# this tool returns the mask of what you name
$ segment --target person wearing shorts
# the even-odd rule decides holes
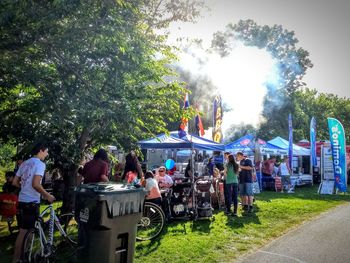
[[[21,254],[22,245],[24,237],[28,229],[34,228],[35,222],[39,215],[40,197],[41,196],[49,201],[50,203],[54,201],[55,197],[50,194],[42,187],[41,182],[44,175],[46,166],[43,160],[48,156],[48,148],[44,143],[40,143],[34,146],[32,153],[33,157],[23,162],[19,168],[13,181],[13,185],[21,188],[19,195],[19,200],[17,212],[19,231],[16,241],[14,254],[13,258],[13,262],[19,262]]]
[[[285,187],[286,185],[288,193],[290,193],[293,191],[291,183],[290,174],[291,176],[292,172],[289,165],[289,158],[287,157],[285,157],[283,162],[280,164],[279,169],[279,174],[280,172],[283,187]]]
[[[245,211],[249,212],[253,212],[253,177],[252,173],[253,167],[252,161],[245,156],[241,151],[236,154],[236,158],[240,165],[239,178],[239,188],[243,209]]]

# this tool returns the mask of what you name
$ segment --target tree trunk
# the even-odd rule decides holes
[[[82,162],[76,161],[62,168],[62,172],[64,183],[64,193],[62,205],[62,212],[70,212],[74,211],[75,201],[75,195],[74,190],[77,185],[77,172],[79,167],[78,164]],[[83,130],[78,141],[79,148],[79,152],[76,156],[81,156],[85,149],[91,130],[91,126],[86,126]],[[71,158],[79,161],[79,157],[77,158]]]
[[[76,166],[71,166],[71,167],[67,169],[62,171],[64,183],[64,192],[62,206],[61,210],[63,214],[64,213],[65,213],[74,211],[75,201],[75,195],[74,190],[76,186],[77,171],[78,167]]]

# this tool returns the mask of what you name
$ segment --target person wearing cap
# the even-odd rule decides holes
[[[244,155],[241,151],[236,154],[237,161],[239,161],[240,170],[239,173],[239,187],[240,193],[242,200],[241,200],[243,208],[244,211],[251,212],[253,211],[253,177],[252,173],[253,167],[252,161],[246,157]]]

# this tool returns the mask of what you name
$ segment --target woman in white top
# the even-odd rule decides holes
[[[279,172],[281,176],[283,186],[288,185],[288,192],[292,192],[293,190],[291,187],[291,183],[290,176],[292,173],[292,172],[289,165],[289,158],[287,157],[285,157],[283,162],[280,164],[279,168]]]
[[[173,183],[173,182],[172,178],[168,175],[166,173],[166,168],[164,166],[160,166],[158,170],[158,173],[155,178],[156,179],[158,183],[160,188],[162,189],[164,188],[168,188],[172,187]]]

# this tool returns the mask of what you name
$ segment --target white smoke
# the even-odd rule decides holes
[[[261,121],[261,115],[263,107],[263,99],[267,92],[266,83],[270,86],[277,86],[278,74],[276,63],[269,53],[262,49],[245,46],[239,42],[227,57],[222,57],[217,54],[207,52],[199,48],[193,48],[184,53],[179,54],[180,59],[179,66],[195,75],[206,75],[218,89],[222,98],[223,103],[231,110],[224,113],[223,122],[223,133],[233,124],[251,124],[256,127]]]

